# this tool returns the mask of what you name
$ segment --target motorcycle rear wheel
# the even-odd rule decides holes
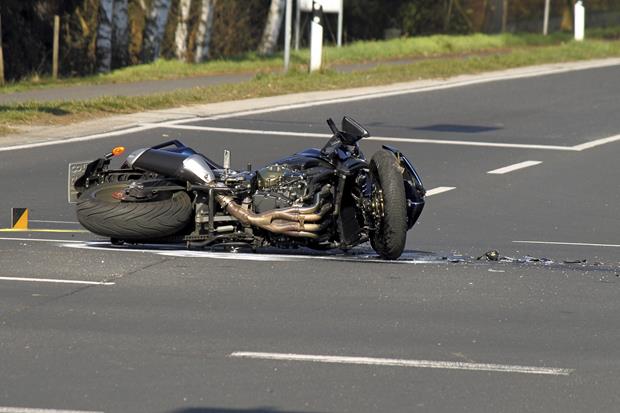
[[[192,204],[189,195],[184,191],[170,192],[163,192],[154,199],[142,202],[128,202],[117,199],[115,195],[127,187],[129,183],[106,183],[89,188],[79,198],[76,209],[78,221],[87,229],[93,233],[117,240],[132,241],[145,241],[159,239],[176,234],[187,226],[191,218],[192,212]],[[167,184],[162,180],[162,185]]]
[[[376,207],[379,213],[378,222],[378,229],[371,232],[370,237],[371,246],[383,259],[392,260],[397,259],[402,253],[406,244],[407,221],[407,211],[406,198],[403,177],[397,159],[392,153],[382,149],[374,154],[370,163],[370,170],[376,183],[375,191],[380,190],[377,194],[377,202],[382,205]]]

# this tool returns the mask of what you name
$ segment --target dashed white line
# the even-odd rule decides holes
[[[329,356],[325,355],[313,355],[282,353],[248,352],[233,352],[228,356],[234,358],[242,358],[268,360],[291,361],[299,361],[325,363],[348,364],[403,367],[461,370],[532,374],[563,376],[568,376],[574,371],[573,369],[538,367],[514,365],[457,362],[382,358],[360,357]]]
[[[614,244],[592,243],[566,242],[544,241],[536,241],[518,240],[516,241],[511,241],[514,243],[538,244],[558,245],[577,246],[605,247],[620,248],[620,244]]]
[[[426,197],[431,196],[439,194],[450,191],[456,189],[456,187],[437,187],[426,191]]]
[[[0,407],[0,413],[104,413],[102,412],[94,411],[72,410],[47,409],[34,408],[13,407]]]
[[[505,174],[515,171],[527,168],[533,166],[538,165],[542,163],[541,161],[525,161],[519,163],[493,170],[486,172],[489,174],[494,174],[498,175]]]
[[[581,151],[610,143],[618,141],[620,141],[620,135],[616,135],[610,137],[599,139],[581,144],[574,146],[573,145],[574,150],[579,151]]]
[[[57,279],[35,278],[9,277],[0,277],[0,281],[8,281],[29,282],[50,283],[71,284],[92,285],[109,286],[116,284],[113,282],[101,282],[87,281],[77,280]]]

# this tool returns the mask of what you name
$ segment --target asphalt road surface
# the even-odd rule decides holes
[[[10,207],[29,207],[32,228],[54,232],[0,232],[0,411],[69,411],[209,413],[342,412],[526,412],[617,412],[620,401],[620,172],[620,66],[344,102],[165,123],[119,137],[0,152],[0,227],[8,228]],[[234,167],[256,166],[306,147],[323,145],[327,117],[338,119],[346,114],[360,120],[379,140],[367,139],[361,146],[369,156],[385,143],[398,147],[411,157],[431,194],[419,223],[409,232],[406,252],[399,262],[380,262],[366,245],[348,254],[312,254],[302,251],[266,251],[255,254],[189,252],[178,246],[113,247],[105,240],[78,230],[72,208],[66,203],[66,163],[97,157],[120,143],[132,150],[175,137],[218,160],[224,148],[232,151]],[[492,262],[474,259],[492,248],[515,260]]]

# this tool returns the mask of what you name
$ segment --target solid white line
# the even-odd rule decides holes
[[[410,138],[388,137],[372,136],[363,140],[366,141],[383,141],[413,143],[428,144],[485,147],[510,148],[523,149],[534,149],[564,151],[576,151],[573,147],[550,145],[528,144],[503,143],[493,142],[468,141],[450,140],[439,140]],[[284,136],[314,138],[327,139],[331,137],[331,134],[321,133],[293,132],[285,131],[262,130],[231,128],[214,127],[191,125],[178,125],[171,122],[167,123],[156,124],[161,127],[173,129],[205,131],[212,132],[227,133],[247,135],[261,135]],[[146,124],[154,127],[155,124]]]
[[[489,174],[495,174],[499,175],[509,173],[518,170],[541,164],[541,161],[526,161],[519,163],[486,172]]]
[[[5,147],[0,147],[0,152],[10,151],[35,148],[63,144],[88,141],[98,139],[123,135],[156,128],[156,126],[148,124],[138,126],[120,130],[72,138],[46,141],[28,144],[17,145]]]
[[[570,375],[573,370],[569,369],[523,366],[481,363],[473,363],[442,361],[418,360],[393,359],[387,358],[353,357],[328,356],[324,355],[310,355],[279,353],[247,352],[233,352],[228,357],[272,360],[318,362],[323,363],[352,364],[405,367],[463,370],[534,374],[565,376]]]
[[[35,220],[29,219],[29,222],[44,223],[64,224],[79,224],[79,222],[69,221],[65,221],[47,220]]]
[[[584,246],[601,247],[605,247],[620,248],[620,244],[610,244],[588,243],[566,242],[541,241],[511,241],[514,243],[538,244],[560,245],[577,246]]]
[[[71,284],[98,285],[102,285],[106,286],[115,285],[115,282],[101,282],[85,281],[77,280],[55,279],[33,278],[11,277],[0,277],[0,281],[9,281],[32,282],[50,283]]]
[[[102,412],[93,411],[71,410],[47,409],[15,407],[0,407],[0,413],[104,413]]]
[[[617,135],[609,137],[600,139],[584,143],[579,145],[573,146],[574,150],[581,151],[610,143],[618,141],[620,141],[620,135]]]
[[[57,242],[66,243],[82,243],[83,241],[72,240],[50,239],[25,238],[7,237],[0,237],[0,241],[23,241],[44,242],[54,242],[59,243]]]
[[[450,191],[456,189],[455,187],[438,187],[426,191],[426,197],[431,196],[439,194]]]

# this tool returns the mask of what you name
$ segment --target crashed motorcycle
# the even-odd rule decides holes
[[[347,250],[368,241],[382,259],[397,259],[404,250],[407,232],[417,221],[424,207],[425,190],[416,169],[404,154],[395,148],[385,145],[368,162],[357,143],[370,135],[364,127],[349,117],[344,117],[340,130],[330,118],[327,122],[333,134],[322,149],[311,148],[271,163],[259,169],[238,171],[230,168],[230,152],[225,151],[222,166],[176,140],[132,152],[117,170],[109,167],[111,159],[125,151],[121,146],[98,160],[69,164],[69,201],[76,203],[77,218],[83,227],[96,234],[110,238],[113,244],[132,243],[184,243],[191,248],[220,248],[234,250],[269,246],[282,248],[305,247],[319,250],[336,249]]]

